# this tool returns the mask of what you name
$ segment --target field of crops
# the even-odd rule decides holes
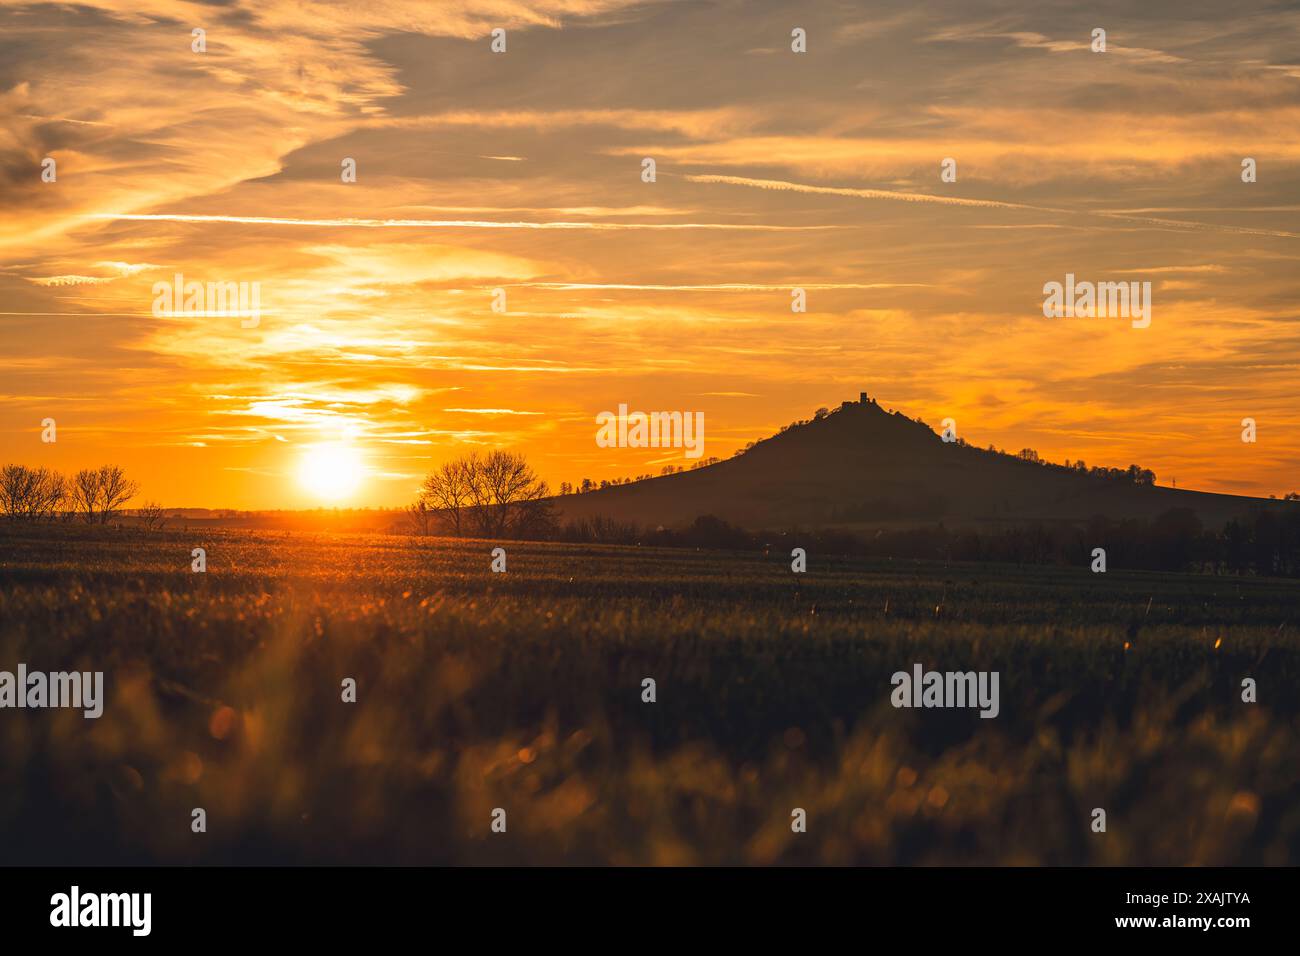
[[[506,542],[507,572],[492,573],[489,541],[289,533],[13,526],[0,529],[0,669],[104,671],[107,700],[99,720],[72,710],[0,710],[0,862],[826,864],[1294,864],[1300,860],[1300,605],[1297,582],[1079,569],[850,560],[809,554],[807,573],[791,573],[789,552],[761,554]],[[970,709],[894,709],[890,675],[919,663],[930,669],[998,671],[1001,713],[989,720]],[[1258,681],[1258,703],[1241,701],[1244,677]],[[207,572],[191,571],[193,548],[206,548]],[[806,810],[807,832],[791,832],[793,808]],[[207,832],[192,832],[192,809],[205,809]],[[344,679],[356,680],[356,703],[342,701]],[[491,830],[494,809],[506,810],[506,832]],[[1093,809],[1106,810],[1106,832],[1093,832]],[[656,701],[643,702],[643,679],[655,679]]]

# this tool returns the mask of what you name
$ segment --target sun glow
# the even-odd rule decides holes
[[[363,480],[365,471],[360,452],[351,446],[340,444],[315,445],[306,450],[301,460],[298,473],[298,479],[303,488],[319,498],[330,500],[340,500],[352,494]]]

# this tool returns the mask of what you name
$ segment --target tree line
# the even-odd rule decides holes
[[[138,493],[138,484],[130,479],[120,466],[112,465],[83,469],[69,476],[44,466],[33,468],[16,464],[0,466],[0,514],[14,520],[47,520],[80,518],[89,523],[107,523],[121,513],[123,505]]]
[[[1255,509],[1251,514],[1230,521],[1220,530],[1207,529],[1191,509],[1174,507],[1150,520],[1135,519],[1113,520],[1098,515],[1085,522],[1035,522],[999,529],[950,529],[941,524],[867,534],[838,530],[746,530],[712,515],[699,516],[690,525],[672,529],[651,529],[597,515],[557,527],[549,539],[574,542],[783,552],[797,546],[818,553],[903,560],[907,559],[1057,565],[1088,568],[1093,548],[1104,547],[1111,568],[1210,573],[1300,577],[1300,502],[1288,502],[1280,507]]]

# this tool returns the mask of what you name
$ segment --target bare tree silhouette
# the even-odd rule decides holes
[[[443,514],[453,534],[460,535],[462,531],[462,518],[465,508],[471,503],[473,490],[473,462],[477,460],[472,457],[446,462],[436,471],[425,477],[417,503]]]
[[[106,465],[99,468],[100,492],[100,523],[106,523],[116,515],[124,504],[138,493],[138,484],[127,478],[123,469],[116,465]]]
[[[485,537],[500,538],[537,530],[554,524],[554,514],[544,500],[550,495],[546,482],[540,479],[521,453],[495,449],[485,455],[474,453],[446,463],[426,477],[416,504],[417,509],[421,505],[438,514],[452,535],[473,532]]]
[[[46,519],[57,516],[67,495],[68,487],[66,479],[58,473],[45,467],[31,468],[22,465],[10,464],[0,469],[0,511],[13,518]]]

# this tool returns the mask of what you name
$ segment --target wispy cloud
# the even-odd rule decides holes
[[[444,408],[443,412],[490,415],[541,416],[543,412],[531,411],[524,411],[502,408]]]

